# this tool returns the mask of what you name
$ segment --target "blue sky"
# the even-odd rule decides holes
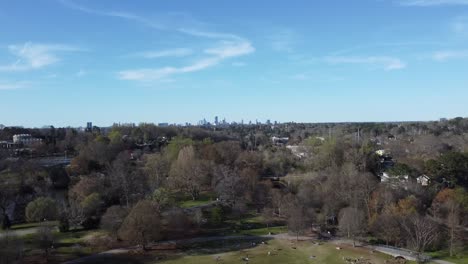
[[[79,126],[90,120],[99,125],[110,125],[114,122],[196,122],[204,117],[211,121],[217,115],[230,121],[267,120],[306,122],[351,121],[433,120],[443,117],[468,116],[468,0],[389,0],[257,1],[237,0],[164,1],[20,0],[0,0],[0,124],[32,126]]]

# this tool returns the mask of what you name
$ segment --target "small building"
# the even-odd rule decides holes
[[[387,152],[383,149],[381,149],[374,152],[379,156],[384,156],[386,153]]]
[[[20,144],[12,142],[13,141],[0,141],[0,149],[15,149],[20,147]]]
[[[404,183],[408,183],[409,179],[409,175],[391,175],[387,172],[383,172],[380,176],[380,179],[382,183],[389,183],[393,185],[403,184]]]
[[[273,144],[278,145],[284,145],[288,143],[289,139],[288,137],[279,137],[273,136],[271,139]]]
[[[420,184],[422,186],[428,186],[430,182],[430,178],[426,175],[422,175],[416,178],[418,184]]]
[[[34,138],[31,134],[15,134],[17,135],[13,135],[13,143],[17,144],[21,144],[27,146],[42,142],[42,139],[38,138]]]

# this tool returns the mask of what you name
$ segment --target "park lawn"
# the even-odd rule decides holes
[[[392,257],[378,253],[371,253],[368,249],[360,248],[354,248],[345,246],[340,250],[336,250],[336,245],[330,244],[315,245],[310,242],[299,242],[275,239],[269,241],[264,245],[260,244],[253,248],[235,251],[230,251],[222,253],[210,254],[181,254],[163,261],[155,262],[147,262],[153,264],[159,263],[164,264],[184,264],[217,263],[215,259],[219,256],[222,264],[243,263],[242,258],[249,256],[249,263],[262,264],[282,264],[286,263],[291,264],[321,263],[334,264],[344,264],[343,257],[354,258],[363,257],[370,260],[373,264],[383,264],[385,260]],[[268,252],[272,252],[269,257]]]
[[[11,226],[12,231],[13,230],[18,230],[30,228],[35,228],[40,226],[46,224],[54,226],[56,226],[58,225],[58,221],[50,221],[46,222],[40,222],[26,223],[14,225]]]
[[[214,194],[210,193],[202,193],[197,200],[193,200],[189,197],[184,197],[184,199],[179,201],[178,201],[177,205],[182,208],[189,208],[198,206],[202,206],[210,203],[216,200],[216,198]]]
[[[269,235],[269,233],[274,234],[287,233],[288,231],[287,227],[285,226],[275,226],[273,227],[265,228],[250,229],[240,230],[237,232],[229,234],[230,235],[236,236],[241,235],[247,235],[256,236]]]
[[[60,259],[61,261],[73,259],[98,253],[101,249],[90,247],[85,241],[87,237],[101,235],[103,231],[93,230],[74,230],[62,233],[55,229],[52,233],[54,241],[54,249],[52,253],[52,259]],[[41,255],[37,232],[21,236],[20,237],[24,243],[25,256],[37,255]]]
[[[444,250],[432,252],[428,252],[427,254],[433,257],[438,259],[448,261],[457,264],[468,264],[468,252],[466,249],[462,252],[461,252],[454,256],[450,257],[449,254],[448,250]]]

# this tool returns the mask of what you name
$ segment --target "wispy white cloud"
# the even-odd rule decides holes
[[[184,57],[193,54],[193,50],[186,48],[175,48],[177,49],[172,49],[156,51],[147,51],[136,53],[129,56],[133,57],[138,57],[150,59],[166,57]]]
[[[214,39],[226,39],[240,41],[245,40],[245,39],[241,37],[234,34],[227,33],[213,32],[199,30],[191,28],[178,28],[177,30],[178,32],[193,36]]]
[[[0,90],[14,90],[28,87],[30,84],[30,82],[23,81],[15,82],[1,82],[0,80]]]
[[[56,53],[59,52],[64,52],[77,51],[81,49],[67,45],[57,44],[36,44],[28,42],[22,45],[11,45],[7,47],[10,53],[16,57],[16,60],[12,63],[5,65],[0,65],[0,71],[8,72],[21,71],[25,71],[30,70],[39,69],[58,62],[60,59]]]
[[[279,29],[277,30],[268,37],[268,40],[273,50],[280,52],[292,52],[294,49],[294,44],[296,43],[296,39],[297,37],[293,30],[282,28],[284,29]]]
[[[59,0],[64,6],[83,12],[90,14],[102,16],[112,17],[124,19],[144,24],[147,26],[152,27],[158,29],[163,29],[166,27],[161,24],[149,19],[129,13],[125,12],[115,11],[105,11],[95,10],[78,4],[71,0]]]
[[[468,57],[468,50],[447,50],[445,51],[441,51],[435,52],[432,56],[432,57],[434,60],[442,62],[442,61],[446,61],[454,59],[467,59]]]
[[[246,55],[255,51],[254,47],[252,46],[250,42],[244,41],[238,43],[234,42],[224,41],[217,47],[205,49],[204,53],[209,56],[186,66],[178,67],[173,67],[151,68],[127,70],[119,72],[118,75],[119,79],[146,82],[154,81],[163,79],[175,74],[187,73],[200,71],[217,65],[226,59]]]
[[[218,47],[206,49],[205,52],[206,54],[213,55],[217,58],[221,60],[222,59],[241,56],[244,55],[249,54],[255,51],[255,48],[252,46],[250,42],[246,41],[235,42],[229,41],[222,41]]]
[[[103,11],[91,9],[77,4],[71,0],[60,0],[61,3],[68,7],[87,13],[101,16],[116,17],[143,24],[159,30],[174,31],[189,36],[216,40],[216,46],[211,48],[204,49],[202,58],[189,65],[176,67],[170,66],[159,68],[146,68],[125,70],[118,72],[118,78],[122,80],[130,80],[146,82],[165,79],[171,75],[185,73],[200,71],[216,65],[227,59],[246,55],[255,51],[250,41],[234,34],[219,32],[213,32],[196,29],[190,27],[176,26],[172,26],[168,23],[160,23],[156,20],[125,12]],[[190,55],[194,52],[189,49],[174,49],[162,51],[148,51],[133,55],[140,57],[148,58],[175,57],[182,57]]]
[[[329,56],[324,58],[324,62],[331,64],[357,64],[370,65],[374,67],[381,68],[387,71],[398,70],[406,68],[407,64],[400,59],[392,57],[384,56],[369,56],[365,57],[355,56]]]
[[[399,3],[404,6],[414,6],[427,7],[432,6],[451,5],[468,5],[468,0],[401,0]]]

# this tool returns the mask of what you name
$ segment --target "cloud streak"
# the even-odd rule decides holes
[[[70,0],[59,0],[60,3],[69,8],[73,9],[90,14],[101,16],[113,17],[132,21],[144,24],[147,26],[158,29],[165,29],[165,26],[152,20],[147,19],[130,13],[115,11],[110,11],[108,12],[104,11],[100,11],[88,8],[84,6],[79,5],[74,2]]]
[[[156,51],[147,51],[136,53],[129,56],[134,57],[136,57],[150,59],[160,58],[167,57],[184,57],[193,54],[193,50],[186,48],[175,48],[177,49],[172,49]]]
[[[448,50],[444,51],[441,51],[435,52],[432,56],[433,59],[440,62],[457,59],[467,59],[468,57],[468,50]]]
[[[79,51],[80,49],[71,46],[59,44],[35,44],[29,42],[22,45],[12,45],[8,46],[9,52],[17,58],[14,62],[7,65],[0,65],[0,72],[12,72],[33,70],[42,68],[56,63],[60,61],[60,58],[55,54],[58,52],[68,52]]]
[[[158,68],[147,68],[123,70],[117,74],[119,80],[125,80],[147,82],[161,80],[173,75],[200,71],[217,65],[227,59],[246,55],[254,52],[255,50],[250,41],[235,34],[205,31],[186,27],[171,27],[140,16],[124,12],[112,12],[94,10],[77,4],[70,0],[60,0],[61,3],[70,8],[91,14],[110,17],[115,17],[139,23],[160,30],[171,30],[187,36],[216,40],[216,46],[203,50],[203,57],[188,65],[177,67],[170,66]],[[185,57],[193,54],[193,50],[186,48],[173,49],[158,51],[147,51],[135,54],[132,56],[149,59],[168,57]]]
[[[151,68],[126,70],[118,73],[118,78],[122,80],[128,80],[144,82],[149,82],[163,79],[175,74],[187,73],[200,71],[217,65],[227,59],[246,55],[255,51],[255,48],[247,41],[236,42],[228,41],[222,41],[218,47],[211,48],[203,50],[208,57],[198,60],[191,64],[180,67],[173,67]]]
[[[0,82],[0,90],[14,90],[24,88],[29,86],[31,84],[28,82],[22,81],[20,82],[13,82],[15,83],[9,82]]]
[[[384,56],[369,56],[365,57],[355,56],[329,56],[324,58],[324,61],[329,64],[355,64],[368,65],[383,69],[386,71],[400,70],[406,68],[407,64],[400,59],[392,57]]]

